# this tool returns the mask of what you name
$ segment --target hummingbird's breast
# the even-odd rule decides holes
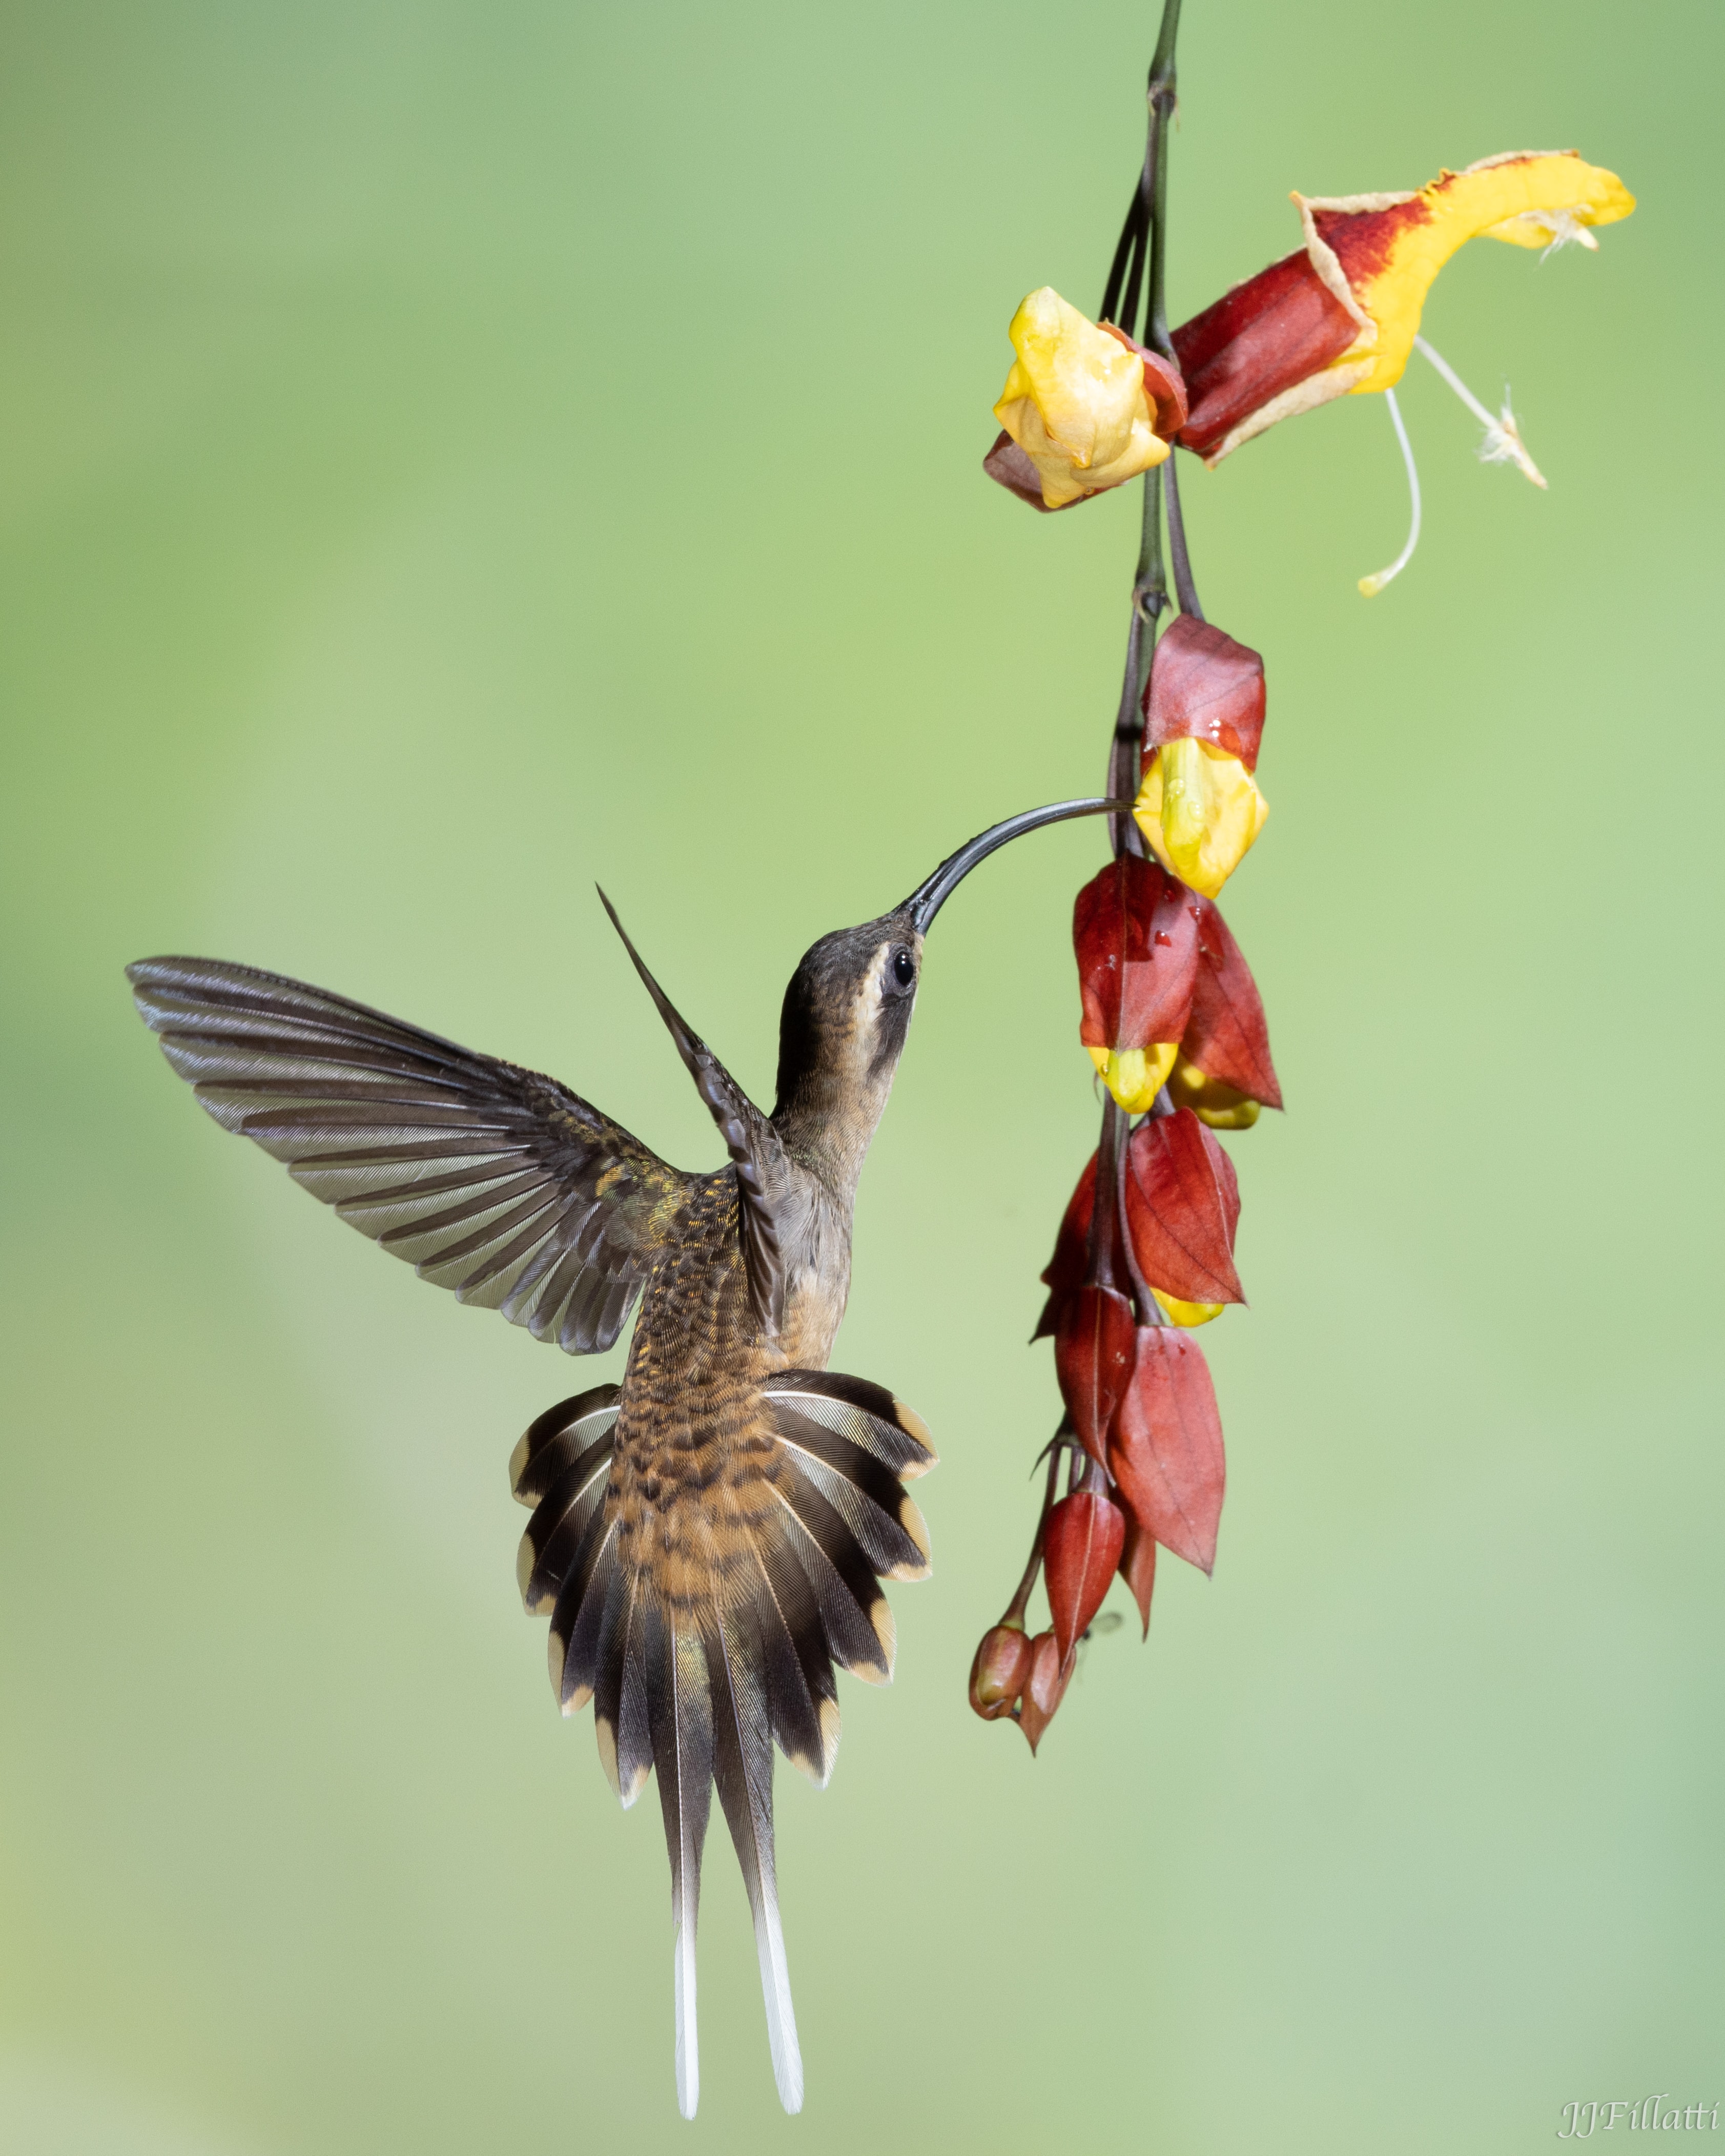
[[[787,1289],[781,1342],[784,1368],[825,1368],[847,1302],[850,1276],[851,1219],[850,1207],[841,1204],[817,1177],[798,1166],[791,1168],[792,1190],[779,1204],[779,1238],[786,1270]]]

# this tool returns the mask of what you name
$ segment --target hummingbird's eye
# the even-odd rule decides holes
[[[901,947],[893,953],[891,963],[892,977],[901,989],[909,989],[915,983],[916,969],[914,958],[909,950]]]

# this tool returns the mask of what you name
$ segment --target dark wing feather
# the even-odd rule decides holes
[[[572,1353],[598,1352],[615,1342],[685,1181],[619,1126],[554,1081],[492,1058],[315,987],[223,962],[167,957],[127,968],[139,1010],[213,1119],[259,1144],[347,1221],[465,1301],[491,1307]]]

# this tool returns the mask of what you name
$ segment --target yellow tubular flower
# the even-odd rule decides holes
[[[1588,228],[1622,219],[1634,210],[1635,200],[1616,174],[1588,164],[1574,153],[1517,153],[1487,159],[1460,172],[1445,172],[1416,192],[1330,198],[1295,198],[1305,223],[1308,251],[1322,280],[1357,317],[1361,333],[1332,366],[1358,375],[1347,384],[1350,394],[1385,390],[1400,380],[1418,332],[1425,298],[1442,265],[1471,238],[1486,236],[1539,249],[1573,239],[1594,246]]]
[[[1191,1108],[1201,1122],[1214,1129],[1247,1129],[1255,1124],[1260,1111],[1260,1102],[1224,1081],[1212,1077],[1183,1056],[1178,1058],[1166,1081],[1175,1105]]]
[[[1204,897],[1214,898],[1261,831],[1269,807],[1242,762],[1207,742],[1189,737],[1169,742],[1156,752],[1146,770],[1133,814],[1145,839],[1163,866]]]
[[[1151,1291],[1155,1300],[1172,1324],[1179,1327],[1189,1328],[1209,1322],[1222,1312],[1226,1305],[1183,1301],[1153,1287]]]
[[[993,412],[1001,426],[1032,459],[1041,481],[1044,502],[1052,510],[1122,483],[1166,459],[1170,445],[1154,433],[1155,414],[1138,356],[1045,286],[1024,300],[1009,331],[1017,357]]]
[[[1178,1043],[1153,1044],[1147,1049],[1117,1050],[1089,1046],[1086,1050],[1117,1103],[1129,1114],[1147,1113],[1167,1081],[1178,1054]]]

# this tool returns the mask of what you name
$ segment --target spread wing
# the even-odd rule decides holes
[[[572,1354],[602,1351],[615,1342],[687,1181],[618,1125],[553,1080],[489,1057],[325,990],[235,964],[165,957],[127,968],[138,1009],[173,1066],[219,1124],[254,1140],[343,1219],[464,1301],[491,1307]]]

